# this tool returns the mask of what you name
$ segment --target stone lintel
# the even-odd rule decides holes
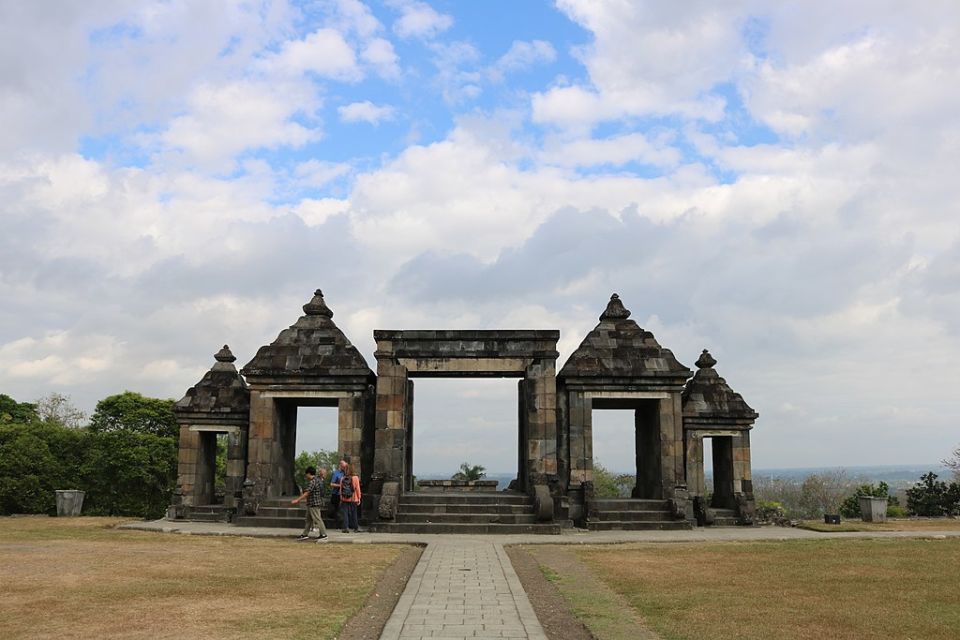
[[[750,431],[754,425],[754,420],[744,419],[736,419],[719,417],[699,416],[695,417],[683,416],[683,426],[685,431],[704,430],[716,429],[723,430]]]
[[[225,425],[196,424],[188,426],[191,432],[231,433],[237,433],[240,431],[240,427],[235,425]]]
[[[264,390],[259,390],[260,396],[264,398],[278,398],[301,399],[315,398],[330,399],[334,399],[358,397],[362,395],[362,391],[358,390],[330,389],[301,389],[297,390],[281,389],[266,389]]]
[[[622,399],[626,400],[631,399],[666,399],[670,398],[672,394],[666,391],[641,391],[619,390],[590,390],[582,392],[585,398],[598,399],[613,399],[618,400]]]
[[[662,377],[650,378],[598,378],[558,377],[558,383],[562,384],[568,391],[577,391],[585,393],[596,392],[626,393],[633,392],[664,392],[670,394],[681,392],[685,382],[684,378],[667,379]]]
[[[734,437],[740,435],[741,430],[731,429],[686,429],[686,433],[689,437],[696,438],[711,437],[730,436]]]
[[[216,427],[222,427],[226,430],[237,427],[244,428],[249,424],[249,413],[224,413],[176,412],[176,420],[179,426],[183,426],[206,425]]]
[[[398,363],[407,369],[408,374],[462,374],[472,377],[487,375],[503,375],[507,374],[522,377],[528,366],[533,363],[531,358],[507,358],[441,357],[439,358],[398,358]]]

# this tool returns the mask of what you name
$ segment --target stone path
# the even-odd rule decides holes
[[[525,638],[546,640],[546,636],[501,544],[491,541],[431,542],[423,554],[381,635],[382,640],[425,638]]]

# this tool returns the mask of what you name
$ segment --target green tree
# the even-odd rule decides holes
[[[942,464],[952,471],[955,482],[960,483],[960,446],[957,446],[952,452],[950,456],[942,461]]]
[[[126,391],[120,394],[110,396],[98,402],[90,420],[89,429],[94,432],[109,432],[122,430],[178,439],[179,429],[172,408],[175,401],[171,399],[160,399],[147,397],[135,392]]]
[[[52,392],[38,399],[35,405],[37,414],[41,420],[58,424],[70,428],[79,428],[83,423],[86,417],[85,413],[74,406],[69,396],[55,392]]]
[[[28,403],[19,403],[11,397],[4,394],[0,394],[0,424],[7,423],[17,423],[24,424],[32,422],[39,419],[37,414],[35,405]]]
[[[465,462],[460,465],[460,470],[450,478],[454,480],[475,481],[485,477],[485,467],[480,465],[471,465],[467,462]]]
[[[857,487],[853,494],[848,497],[841,503],[840,510],[840,514],[846,518],[857,518],[861,516],[861,512],[859,498],[865,496],[887,498],[889,504],[897,505],[897,499],[889,497],[889,485],[885,482],[881,481],[878,485],[867,484],[863,484]]]
[[[86,433],[81,430],[68,429],[60,425],[36,421],[26,424],[9,423],[0,425],[0,514],[25,513],[53,513],[55,509],[55,490],[82,488],[79,476],[81,462],[86,450]]]
[[[635,477],[627,474],[615,474],[611,472],[598,461],[594,459],[593,468],[593,476],[594,496],[597,498],[611,498],[628,497],[635,483]]]
[[[177,469],[177,445],[172,437],[119,429],[114,431],[90,432],[88,448],[81,470],[83,487],[87,493],[85,500],[85,509],[88,513],[100,515],[129,515],[150,518],[161,517],[171,502]]]
[[[304,476],[306,468],[310,466],[327,469],[326,483],[329,484],[330,479],[339,462],[340,457],[337,451],[318,450],[313,452],[301,451],[295,459],[294,463],[295,473],[295,482],[299,485],[303,485],[304,481]]]
[[[912,514],[923,516],[936,516],[955,515],[960,513],[960,483],[947,483],[938,480],[937,474],[930,472],[921,476],[920,481],[906,491],[907,497],[907,509]]]

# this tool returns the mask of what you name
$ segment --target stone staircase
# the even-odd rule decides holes
[[[524,494],[509,492],[437,492],[423,491],[405,493],[399,498],[396,522],[379,522],[374,525],[377,532],[394,533],[452,533],[475,534],[559,534],[562,524],[537,522],[532,498]]]
[[[597,499],[592,502],[594,508],[587,520],[587,528],[592,531],[615,530],[687,530],[692,528],[690,521],[673,519],[667,500],[623,499]]]
[[[188,518],[184,518],[189,521],[212,522],[228,522],[230,519],[230,512],[226,507],[221,504],[215,504],[211,505],[200,505],[189,508]]]
[[[234,515],[233,524],[240,526],[286,528],[303,528],[306,512],[305,502],[295,506],[290,504],[290,500],[297,496],[287,496],[265,499],[261,503],[256,516]],[[327,528],[339,529],[341,521],[336,522],[330,517],[328,505],[325,501],[323,508],[324,523]]]
[[[718,527],[727,527],[738,526],[738,521],[735,509],[712,508],[714,515],[714,520],[711,526]]]

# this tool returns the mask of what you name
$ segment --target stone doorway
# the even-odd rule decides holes
[[[559,487],[557,472],[556,370],[558,331],[551,330],[393,331],[374,331],[377,347],[376,453],[374,463],[373,486],[377,492],[395,482],[403,492],[413,489],[412,463],[414,442],[414,378],[518,378],[518,437],[517,486],[521,491],[532,494],[536,485]]]
[[[740,437],[740,432],[715,430],[690,431],[687,438],[688,484],[691,495],[706,496],[710,494],[709,506],[718,509],[737,509],[736,494],[741,492],[742,488],[736,480],[734,460],[734,440]],[[707,483],[705,477],[705,452],[709,452],[712,463],[712,488]]]
[[[611,398],[592,398],[590,404],[589,430],[593,439],[593,411],[616,411],[632,414],[633,425],[631,442],[617,442],[620,447],[633,450],[633,473],[636,480],[629,497],[641,499],[660,499],[664,497],[664,487],[662,467],[662,428],[660,422],[660,400],[652,398]]]
[[[517,381],[509,378],[431,378],[417,378],[413,421],[416,425],[416,446],[412,448],[412,467],[416,484],[424,480],[449,481],[461,463],[483,466],[487,475],[483,480],[490,481],[494,475],[505,484],[515,479],[519,465]],[[494,490],[485,486],[484,491]]]

